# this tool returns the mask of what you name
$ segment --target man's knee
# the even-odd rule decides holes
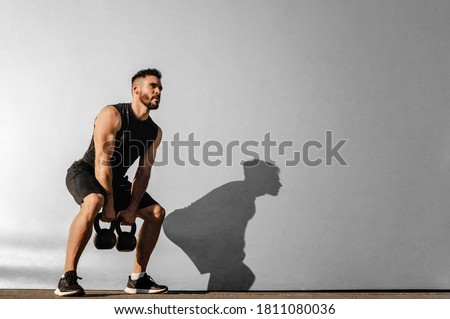
[[[162,224],[164,220],[165,216],[165,209],[161,206],[158,204],[147,207],[145,210],[145,213],[143,217],[146,220],[150,221],[154,223]]]
[[[105,201],[104,197],[102,194],[92,193],[85,197],[83,201],[82,206],[86,212],[92,215],[92,217],[96,217],[95,216],[100,210],[103,206]]]

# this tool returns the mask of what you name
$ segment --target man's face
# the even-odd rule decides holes
[[[160,103],[162,87],[160,79],[155,76],[149,76],[137,79],[136,84],[135,82],[136,87],[134,89],[139,98],[140,102],[150,109],[157,109]]]

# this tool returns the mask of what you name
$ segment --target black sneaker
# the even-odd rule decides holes
[[[85,292],[83,288],[77,283],[77,279],[83,279],[79,277],[78,277],[76,273],[76,271],[69,271],[64,274],[64,277],[59,280],[58,287],[54,292],[56,295],[61,296],[81,296],[85,295]]]
[[[153,294],[164,293],[168,291],[168,287],[161,285],[156,284],[155,282],[149,275],[145,274],[144,276],[136,280],[131,280],[130,275],[128,278],[128,282],[125,291],[130,294]]]

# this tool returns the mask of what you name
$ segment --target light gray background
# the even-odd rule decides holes
[[[449,90],[450,68],[450,2],[445,0],[347,1],[237,1],[124,1],[112,0],[46,1],[0,0],[0,148],[1,188],[0,203],[0,288],[54,288],[62,271],[68,227],[77,209],[64,184],[65,170],[87,149],[95,115],[106,104],[130,101],[129,79],[139,68],[158,67],[163,73],[164,91],[160,109],[151,115],[164,131],[164,140],[170,142],[177,131],[183,138],[193,131],[200,141],[262,140],[267,131],[278,141],[291,140],[298,149],[308,140],[324,141],[325,130],[333,130],[335,139],[350,139],[340,152],[351,166],[280,167],[281,190],[278,196],[266,196],[256,199],[256,213],[246,229],[246,263],[256,276],[253,290],[450,288],[450,180]],[[201,167],[169,165],[154,169],[148,191],[164,205],[168,213],[186,206],[222,184],[243,178],[242,167],[236,162],[243,157],[236,153],[234,166]],[[209,276],[201,275],[187,256],[162,233],[148,270],[154,278],[173,289],[204,290]],[[86,289],[122,289],[131,268],[132,254],[96,250],[90,242],[78,270]]]

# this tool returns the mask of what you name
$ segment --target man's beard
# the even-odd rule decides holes
[[[146,101],[141,97],[140,99],[141,103],[145,105],[146,106],[148,110],[154,110],[158,109],[159,105],[159,101],[158,100],[156,104],[152,103],[152,99],[151,98],[147,101]]]
[[[151,104],[145,106],[150,110],[155,110],[159,108],[159,103],[155,104],[149,103]]]

